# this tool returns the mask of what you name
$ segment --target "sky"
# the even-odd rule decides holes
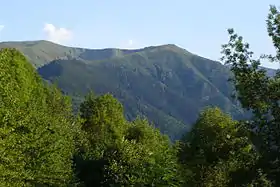
[[[265,53],[270,53],[274,54],[274,49],[266,31],[266,20],[270,4],[280,6],[279,1],[275,0],[210,0],[143,0],[139,1],[127,0],[48,0],[44,1],[32,0],[9,0],[7,1],[1,0],[0,23],[0,41],[49,40],[63,45],[90,48],[138,48],[166,44],[174,44],[198,55],[214,60],[219,60],[221,56],[221,45],[228,42],[227,28],[234,28],[237,33],[243,36],[246,41],[250,43],[252,50],[258,55]],[[267,67],[280,68],[279,64],[266,63],[262,64]]]

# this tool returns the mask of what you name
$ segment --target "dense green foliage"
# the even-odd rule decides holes
[[[161,135],[159,131],[150,126],[147,120],[137,119],[132,122],[126,121],[123,112],[122,105],[109,94],[97,97],[90,95],[81,106],[81,116],[84,120],[82,124],[82,128],[85,133],[85,137],[88,143],[87,147],[82,149],[88,150],[84,154],[77,158],[77,162],[83,167],[78,168],[79,175],[86,186],[98,186],[101,184],[105,186],[115,185],[118,186],[127,186],[131,185],[142,186],[171,186],[175,185],[179,182],[177,170],[179,168],[176,159],[175,151],[172,147],[167,137]],[[88,168],[92,168],[90,173]]]
[[[229,116],[224,114],[218,108],[214,108],[203,111],[195,124],[193,129],[182,138],[179,155],[180,161],[184,167],[186,173],[190,173],[188,178],[186,176],[186,184],[193,186],[203,186],[207,187],[214,186],[222,187],[227,186],[241,186],[248,185],[251,181],[255,177],[253,173],[255,169],[254,167],[259,157],[258,153],[253,149],[253,145],[249,139],[247,130],[242,125],[237,122],[232,120]]]
[[[267,21],[267,28],[268,34],[271,38],[276,51],[276,55],[263,55],[258,59],[252,59],[253,52],[249,48],[249,43],[244,42],[243,38],[235,33],[233,29],[228,30],[230,37],[229,43],[223,46],[223,58],[224,62],[231,65],[231,69],[234,75],[232,80],[236,89],[236,95],[243,107],[253,112],[253,116],[252,119],[246,123],[247,128],[251,130],[254,142],[254,144],[260,155],[260,159],[257,165],[262,168],[268,179],[275,186],[280,186],[280,167],[279,163],[280,149],[280,133],[279,135],[280,130],[279,126],[280,122],[280,107],[279,103],[280,99],[280,75],[278,71],[274,77],[268,77],[265,71],[259,68],[260,63],[263,58],[278,63],[280,62],[280,13],[275,6],[271,6]]]
[[[57,185],[64,186],[72,179],[71,158],[74,151],[73,136],[71,128],[72,115],[70,103],[63,97],[59,91],[54,88],[44,87],[43,83],[31,65],[27,63],[25,58],[22,54],[15,50],[4,49],[0,51],[0,113],[0,184],[3,186],[32,186],[36,184]]]
[[[199,107],[210,106],[217,102],[219,107],[209,107],[203,110],[194,121],[192,129],[183,136],[178,142],[174,143],[148,120],[142,116],[129,120],[125,117],[124,106],[111,94],[99,94],[89,93],[80,103],[78,115],[74,115],[70,98],[65,97],[55,86],[43,81],[23,54],[16,50],[6,48],[0,50],[0,184],[5,187],[32,186],[38,187],[51,186],[87,187],[91,186],[104,187],[139,186],[207,187],[271,187],[280,185],[280,144],[280,104],[280,72],[269,76],[266,71],[259,67],[261,59],[265,58],[276,62],[280,62],[280,12],[272,5],[267,21],[268,32],[276,49],[276,56],[264,55],[260,59],[254,60],[248,44],[230,28],[228,31],[230,36],[228,44],[223,45],[223,61],[230,66],[233,75],[231,79],[236,91],[235,95],[242,107],[251,112],[252,116],[245,120],[235,120],[223,111],[229,111],[238,103],[233,99],[226,99],[230,104],[227,109],[219,94],[228,95],[231,87],[218,81],[223,74],[215,73],[204,76],[197,71],[208,72],[208,66],[201,67],[203,60],[198,57],[190,57],[195,64],[187,64],[190,69],[184,69],[186,64],[181,58],[189,58],[176,55],[170,56],[170,50],[175,50],[173,46],[164,46],[163,49],[149,48],[149,53],[144,55],[141,51],[125,54],[120,52],[112,54],[118,57],[113,66],[108,59],[96,62],[75,60],[56,61],[49,64],[50,71],[40,72],[45,78],[57,73],[63,81],[67,76],[63,72],[69,67],[62,64],[69,63],[77,70],[83,66],[90,72],[105,69],[112,73],[106,76],[114,83],[114,72],[110,69],[111,65],[121,72],[118,76],[125,76],[124,83],[117,86],[129,85],[125,92],[120,92],[132,97],[122,97],[133,103],[134,99],[133,94],[155,107],[160,102],[173,103],[175,107],[169,110],[181,109],[181,115],[196,115],[189,109],[184,110],[183,105],[175,97],[180,97],[172,92],[176,82],[170,84],[171,90],[162,85],[163,92],[147,97],[135,94],[142,89],[148,90],[144,95],[151,91],[158,92],[147,84],[131,85],[127,78],[141,78],[143,84],[148,76],[139,76],[153,70],[142,58],[151,58],[157,56],[158,50],[167,54],[160,62],[165,66],[157,66],[156,77],[161,77],[161,83],[168,85],[169,76],[176,80],[180,75],[186,80],[192,80],[188,86],[202,85],[202,91],[210,95],[210,100],[202,104],[196,103]],[[136,61],[137,70],[131,70],[132,64],[126,63],[127,58],[131,62]],[[166,65],[173,61],[163,60],[166,58],[176,58],[178,64]],[[195,94],[190,89],[182,96],[187,97]],[[160,63],[155,58],[149,62],[154,65]],[[126,70],[124,74],[119,68],[121,67]],[[168,68],[177,72],[171,74]],[[190,71],[193,76],[183,73]],[[92,58],[89,53],[84,58]],[[162,129],[164,125],[155,124]],[[214,92],[219,87],[224,88]],[[75,82],[71,86],[78,86]],[[59,86],[64,86],[58,81]],[[85,71],[84,75],[89,76]]]
[[[122,104],[110,94],[99,95],[89,94],[81,104],[79,114],[76,119],[72,116],[71,105],[68,99],[63,96],[56,88],[43,82],[32,67],[26,60],[24,56],[14,49],[3,49],[0,54],[2,72],[1,77],[1,124],[1,183],[5,186],[183,186],[193,185],[193,176],[200,168],[188,167],[186,163],[192,162],[192,159],[182,157],[188,150],[183,147],[185,140],[178,144],[172,145],[168,137],[164,135],[144,118],[137,118],[130,122],[125,118]],[[210,124],[215,123],[215,115],[209,114],[214,117],[213,121],[205,117],[206,122],[215,130]],[[225,124],[231,124],[229,117]],[[236,149],[233,144],[229,149]]]

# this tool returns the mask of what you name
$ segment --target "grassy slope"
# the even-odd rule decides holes
[[[29,59],[36,68],[38,68],[48,63],[53,60],[58,59],[71,59],[75,58],[85,60],[99,60],[113,57],[122,56],[129,53],[140,51],[138,50],[130,50],[110,49],[112,48],[104,49],[96,49],[98,50],[81,48],[69,47],[43,40],[38,41],[28,41],[20,42],[22,41],[8,42],[4,42],[0,43],[0,48],[16,48],[22,52],[23,52],[25,56]]]
[[[11,48],[16,48],[23,52],[36,68],[42,66],[55,59],[68,57],[69,56],[73,57],[79,55],[83,50],[84,49],[75,48],[71,48],[55,44],[51,42],[45,41],[29,41],[25,42],[4,42],[0,43],[0,48],[8,47]]]

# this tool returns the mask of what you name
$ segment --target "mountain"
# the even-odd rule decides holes
[[[120,56],[133,52],[136,52],[140,50],[131,50],[109,49],[94,49],[96,50],[90,49],[70,47],[65,46],[56,44],[55,43],[43,40],[38,41],[26,41],[22,42],[20,41],[8,42],[4,42],[0,43],[0,48],[15,48],[19,50],[27,57],[29,61],[31,61],[35,68],[38,68],[47,64],[51,61],[57,59],[71,59],[75,58],[83,60],[98,60],[103,59]]]
[[[13,47],[22,51],[36,68],[41,76],[48,81],[54,82],[66,93],[72,96],[75,104],[76,108],[81,101],[84,95],[92,89],[98,94],[110,92],[120,100],[124,105],[126,117],[132,119],[139,115],[144,115],[158,127],[162,132],[167,134],[173,139],[179,138],[184,131],[188,130],[191,125],[197,118],[200,111],[207,106],[217,106],[237,119],[243,118],[246,114],[231,97],[233,87],[227,80],[230,74],[229,68],[218,62],[207,59],[193,54],[183,49],[171,44],[159,46],[153,46],[135,50],[112,49],[88,49],[67,47],[45,41],[33,41],[29,42],[6,42],[0,44],[0,48],[5,47]]]

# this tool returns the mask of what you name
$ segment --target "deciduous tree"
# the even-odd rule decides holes
[[[55,185],[63,186],[68,184],[72,177],[72,168],[71,158],[74,150],[73,143],[73,134],[71,128],[71,106],[58,90],[44,85],[41,79],[37,74],[35,70],[22,54],[14,49],[2,49],[0,52],[0,143],[0,183],[4,186],[21,186],[48,185],[50,186]]]
[[[259,164],[269,178],[273,181],[275,186],[279,186],[280,168],[279,158],[280,154],[280,108],[279,104],[280,98],[280,76],[279,72],[273,77],[269,77],[264,69],[260,68],[261,60],[266,59],[278,63],[280,59],[280,12],[275,6],[271,6],[267,21],[267,30],[269,35],[276,50],[276,55],[263,55],[259,58],[253,58],[253,54],[248,43],[232,29],[228,29],[229,36],[229,40],[228,44],[223,45],[223,55],[222,59],[224,63],[229,64],[233,73],[233,77],[232,80],[235,86],[236,90],[235,94],[242,106],[252,112],[252,119],[248,121],[247,126],[252,132],[254,135],[254,143],[261,155],[261,158]]]

